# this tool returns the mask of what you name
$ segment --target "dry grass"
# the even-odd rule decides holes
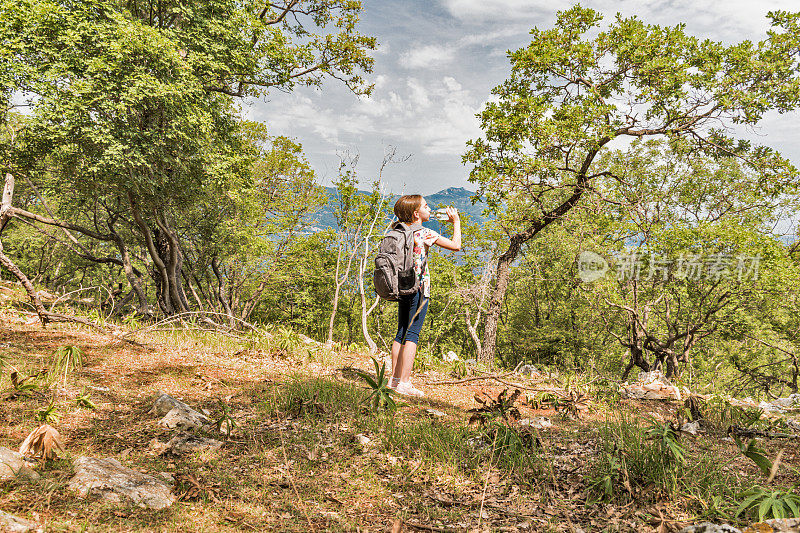
[[[35,373],[47,365],[58,346],[77,345],[85,351],[85,366],[49,392],[0,401],[0,444],[14,449],[37,426],[33,415],[53,398],[62,417],[57,427],[67,450],[67,457],[38,466],[41,480],[10,482],[0,488],[0,509],[45,524],[48,531],[384,531],[397,522],[406,530],[573,531],[578,526],[588,531],[671,531],[695,519],[708,503],[689,491],[668,499],[656,489],[630,497],[630,503],[586,504],[587,477],[598,452],[598,428],[610,413],[621,411],[665,419],[674,416],[676,406],[649,402],[593,402],[582,420],[562,419],[556,412],[522,407],[524,417],[548,415],[556,426],[539,434],[540,446],[516,456],[516,462],[495,454],[485,445],[468,443],[479,431],[465,426],[475,393],[484,392],[495,397],[505,386],[488,380],[451,385],[431,385],[451,378],[431,370],[417,381],[430,397],[403,405],[394,417],[373,414],[359,403],[365,393],[348,368],[372,369],[366,354],[323,350],[283,357],[273,345],[256,345],[216,334],[156,331],[137,338],[142,347],[75,326],[61,325],[43,330],[14,308],[0,302],[0,348],[20,374]],[[116,458],[126,465],[149,473],[168,472],[176,478],[179,502],[160,512],[80,500],[65,487],[72,474],[71,458],[81,455]],[[146,412],[160,389],[215,417],[222,415],[220,400],[228,405],[237,427],[219,452],[186,457],[158,456],[148,444],[154,439],[165,442],[171,434]],[[685,442],[691,453],[720,458],[731,476],[746,484],[760,479],[755,466],[738,456],[730,444],[700,437]],[[74,401],[86,389],[97,409],[80,408]],[[785,449],[783,462],[800,464],[797,445]],[[798,481],[793,473],[783,469],[775,483],[789,484]],[[424,409],[432,407],[446,412],[446,417],[431,419]],[[2,371],[0,389],[10,389],[8,371]],[[552,383],[526,382],[532,388],[554,388]],[[766,443],[772,457],[784,443]],[[371,439],[367,445],[358,442],[359,433]]]

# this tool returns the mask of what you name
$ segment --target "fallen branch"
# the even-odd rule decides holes
[[[218,324],[209,318],[209,315],[227,318],[232,320],[253,331],[258,331],[258,328],[254,325],[241,319],[232,316],[226,313],[222,313],[210,311],[190,311],[173,315],[153,324],[133,330],[122,336],[125,337],[158,329],[166,325],[176,322],[182,322],[184,318],[200,316],[203,323],[213,327],[215,331],[228,335],[240,338],[240,337],[230,332],[233,328]]]
[[[450,532],[460,531],[460,529],[449,529],[432,526],[410,522],[403,520],[402,524],[410,528],[423,531],[429,531],[437,533],[452,533]]]
[[[502,378],[507,376],[505,375],[499,377],[495,375],[491,375],[490,378],[495,380],[504,385],[521,389],[536,392],[551,392],[555,394],[563,395],[565,391],[559,391],[555,389],[549,388],[536,388],[530,387],[517,383],[509,381],[504,381]]]
[[[784,439],[800,439],[800,435],[773,432],[742,428],[734,425],[729,428],[728,433],[735,436],[749,438],[759,437],[773,439],[783,438]]]
[[[487,379],[497,379],[508,376],[513,374],[513,372],[509,372],[499,376],[495,374],[491,375],[483,376],[475,376],[458,380],[448,381],[438,381],[432,382],[429,384],[435,385],[458,384],[473,381]]]

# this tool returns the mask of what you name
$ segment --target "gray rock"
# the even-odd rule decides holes
[[[785,519],[774,519],[766,520],[765,523],[772,527],[775,533],[797,533],[800,529],[800,518],[787,518]]]
[[[520,420],[519,423],[522,426],[527,426],[536,429],[545,429],[553,426],[552,422],[548,417],[539,416],[532,419],[528,418]]]
[[[458,356],[455,352],[451,350],[444,354],[443,359],[446,362],[454,362],[460,360]]]
[[[10,533],[30,533],[32,532],[39,533],[44,529],[34,522],[19,518],[0,510],[0,531]]]
[[[186,404],[178,400],[162,391],[158,391],[159,395],[148,413],[158,416],[163,416],[170,412],[173,409],[177,407],[184,409],[191,410],[191,408]]]
[[[447,414],[439,410],[431,408],[428,408],[425,410],[427,414],[433,417],[443,417]]]
[[[794,393],[787,397],[783,398],[778,398],[772,401],[773,404],[785,409],[790,408],[800,407],[800,393]]]
[[[758,406],[761,409],[766,412],[779,413],[783,412],[784,408],[778,405],[764,401],[761,401]]]
[[[80,497],[95,496],[114,502],[121,502],[127,500],[138,506],[156,510],[165,508],[174,503],[175,499],[171,492],[170,486],[162,479],[141,473],[126,467],[113,458],[103,459],[88,457],[78,457],[74,462],[75,474],[69,483],[69,488],[78,492]]]
[[[222,442],[214,439],[195,436],[189,433],[180,433],[171,439],[159,453],[160,454],[169,452],[178,455],[184,455],[209,450],[217,450],[222,447]]]
[[[203,426],[211,423],[210,419],[201,413],[185,405],[173,407],[159,422],[159,424],[170,429],[177,429],[187,431],[200,428]]]
[[[700,429],[700,420],[695,421],[686,423],[681,426],[680,431],[682,431],[694,435],[696,435]]]
[[[706,522],[696,525],[688,526],[682,529],[679,533],[742,533],[739,529],[727,524],[723,524],[719,525],[708,522]]]
[[[33,480],[39,479],[39,475],[29,467],[32,465],[26,461],[23,455],[19,453],[4,447],[0,447],[0,481],[7,481],[19,477],[26,477]]]
[[[528,364],[524,364],[526,365],[521,366],[518,371],[520,375],[526,376],[530,376],[533,374],[538,374],[540,373],[536,367],[532,365]]]

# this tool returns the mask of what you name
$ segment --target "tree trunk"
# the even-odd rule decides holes
[[[480,337],[477,332],[477,327],[480,321],[481,313],[479,308],[474,324],[471,320],[469,306],[465,306],[465,313],[466,323],[469,334],[476,346],[477,352],[480,355],[482,352],[482,347]]]
[[[584,158],[580,169],[576,174],[577,179],[571,195],[556,207],[542,213],[541,217],[533,220],[527,229],[514,235],[510,238],[509,249],[498,259],[496,285],[492,295],[486,317],[483,345],[483,349],[480,355],[480,362],[491,363],[494,359],[496,343],[497,328],[510,277],[510,265],[517,256],[523,244],[534,237],[543,229],[553,222],[561,218],[573,208],[578,203],[592,178],[588,174],[591,164],[601,148],[610,141],[610,137],[606,136],[599,140],[594,147],[589,150]]]
[[[38,296],[32,283],[27,277],[14,263],[10,258],[3,253],[3,249],[2,240],[0,240],[0,264],[8,270],[20,281],[34,306],[41,322],[44,327],[50,320],[47,312],[44,308]],[[5,181],[0,208],[0,237],[7,223],[10,218],[9,214],[13,198],[14,186],[14,176],[8,172],[5,177]]]
[[[227,319],[230,326],[234,326],[232,310],[226,292],[223,277],[219,268],[218,260],[217,256],[213,257],[211,262],[212,270],[217,278],[218,282],[216,295],[223,308],[225,313],[228,315]]]
[[[484,329],[482,348],[479,354],[479,361],[490,365],[494,359],[496,344],[497,328],[502,310],[502,306],[508,287],[510,276],[510,265],[517,256],[521,246],[520,235],[518,234],[512,237],[508,250],[498,259],[496,271],[496,283],[489,302]]]
[[[630,359],[622,375],[622,381],[626,381],[630,372],[634,366],[637,366],[645,372],[649,372],[652,368],[644,356],[642,349],[636,346],[629,346],[629,348],[631,355]]]
[[[128,191],[129,202],[131,206],[131,212],[138,227],[145,240],[148,252],[154,265],[153,277],[156,283],[158,304],[163,313],[168,316],[174,314],[174,308],[169,297],[169,279],[166,266],[163,261],[157,249],[152,236],[151,230],[145,222],[139,209],[138,203],[132,193]]]
[[[166,266],[166,272],[169,279],[169,287],[168,296],[172,303],[173,308],[179,313],[188,312],[190,309],[183,287],[181,274],[183,259],[179,244],[177,237],[162,215],[155,213],[154,220],[158,229],[156,233],[159,251]]]
[[[138,307],[137,314],[143,316],[152,317],[153,313],[145,294],[142,284],[141,275],[133,268],[127,248],[124,242],[114,229],[112,224],[109,221],[109,228],[119,251],[123,266],[123,270],[134,294],[136,295],[138,302]]]
[[[378,296],[372,306],[368,310],[366,299],[363,275],[365,274],[369,251],[367,238],[365,241],[364,255],[359,260],[358,284],[361,303],[361,320],[362,332],[369,348],[370,355],[377,354],[377,346],[369,334],[367,320],[368,316],[378,304]]]

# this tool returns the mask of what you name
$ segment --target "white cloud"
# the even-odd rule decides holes
[[[443,78],[443,82],[446,88],[453,92],[457,92],[462,90],[461,84],[456,81],[453,77],[448,76]]]
[[[699,34],[716,39],[738,40],[761,36],[768,29],[767,12],[774,10],[797,10],[797,0],[764,0],[757,2],[750,0],[728,0],[724,2],[700,2],[694,0],[584,0],[580,5],[598,10],[610,22],[618,11],[626,16],[636,15],[647,22],[665,25],[673,25],[680,21],[686,22],[689,33]],[[532,26],[548,27],[552,23],[556,11],[568,9],[575,4],[575,0],[551,0],[545,3],[540,0],[439,0],[446,10],[454,17],[465,23],[491,25],[501,22],[526,22]],[[491,38],[493,32],[488,32],[484,38]]]
[[[407,85],[410,91],[410,102],[415,108],[420,110],[428,108],[430,106],[431,102],[428,96],[428,90],[418,80],[411,78],[407,80]]]
[[[402,66],[407,69],[431,69],[440,67],[449,64],[454,60],[456,51],[454,47],[435,45],[425,45],[419,47],[413,48],[401,54],[399,61]]]

